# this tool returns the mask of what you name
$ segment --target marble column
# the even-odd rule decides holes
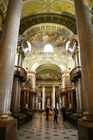
[[[33,107],[35,110],[36,106],[36,98],[34,94],[33,99]]]
[[[27,92],[27,102],[26,102],[29,106],[29,92]]]
[[[39,100],[39,109],[41,109],[41,102]]]
[[[72,109],[74,107],[73,104],[73,92],[71,92],[71,99]]]
[[[79,91],[77,81],[76,83],[76,97],[77,109],[77,110],[81,109],[79,107]]]
[[[17,77],[15,77],[13,83],[12,97],[11,104],[11,111],[14,113],[20,112],[20,100],[21,86],[21,82],[19,78]]]
[[[71,96],[70,98],[71,94],[72,93],[68,93],[68,104],[71,104]]]
[[[53,99],[52,97],[53,101],[53,110],[55,107],[55,86],[53,86]]]
[[[76,82],[76,92],[77,106],[77,110],[78,112],[82,112],[83,110],[83,102],[82,95],[83,97],[82,90],[81,78],[79,78]]]
[[[31,93],[29,93],[29,109],[31,109]]]
[[[44,111],[45,107],[45,87],[43,85],[42,90],[42,108]]]
[[[31,109],[33,109],[33,94],[31,94]]]
[[[62,89],[66,88],[65,87],[65,73],[62,73]]]
[[[16,67],[18,63],[18,53],[16,51],[15,63]]]
[[[62,107],[65,107],[65,96],[63,96],[62,99]]]
[[[31,75],[32,87],[34,90],[36,88],[35,83],[35,73],[33,72],[32,71]]]
[[[13,80],[14,68],[15,57],[17,46],[18,36],[19,28],[21,13],[22,0],[9,0],[8,10],[7,11],[4,27],[2,34],[1,40],[0,43],[0,80],[1,78],[0,83],[0,117],[7,117],[10,112],[11,96]]]
[[[77,111],[78,113],[82,113],[84,109],[83,106],[83,97],[82,99],[83,95],[83,91],[82,82],[82,77],[79,77],[76,82],[75,85],[76,83],[76,93],[77,107]],[[75,67],[76,67],[80,66],[79,53],[80,53],[79,48],[77,45],[76,48],[74,55],[74,58],[73,58],[75,62]]]
[[[59,107],[61,110],[61,97],[59,97]]]
[[[21,66],[23,66],[24,54],[22,51],[19,51],[18,54],[18,59],[17,66],[23,67]]]
[[[27,100],[27,91],[24,91],[24,108],[25,108]]]
[[[93,31],[92,24],[89,11],[88,7],[87,0],[79,0],[81,1],[75,0],[75,7],[76,17],[77,25],[78,35],[80,47],[81,64],[82,72],[83,91],[84,91],[86,103],[86,109],[88,112],[88,117],[90,117],[90,119],[93,115],[93,99],[92,101],[93,89],[93,60]]]
[[[67,99],[66,95],[62,97],[64,97],[64,107],[67,108]]]
[[[79,55],[79,50],[78,46],[76,46],[74,59],[75,63],[75,67],[80,66]]]
[[[85,96],[83,96],[85,101],[85,108],[87,112],[86,116],[79,120],[78,123],[78,140],[92,140],[93,138],[93,29],[91,20],[90,16],[90,12],[89,12],[87,0],[73,0],[75,1],[75,5],[76,19],[78,35],[80,48],[81,65],[82,71],[82,75],[83,91]],[[83,128],[83,132],[82,130]]]
[[[35,90],[36,85],[35,87],[35,74],[33,74],[33,87]]]
[[[20,111],[20,98],[21,94],[20,96],[21,92],[21,88],[22,82],[19,76],[16,76],[14,75],[13,85],[12,94],[11,108],[13,110],[10,110],[14,113],[15,112],[16,113]],[[17,59],[18,57],[17,62],[17,66],[22,67],[24,56],[24,55],[21,49],[18,51],[18,55]]]
[[[36,107],[38,110],[38,97],[36,97]]]

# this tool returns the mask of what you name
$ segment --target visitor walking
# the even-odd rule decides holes
[[[58,114],[58,109],[56,108],[54,108],[54,122],[58,123],[57,122]]]

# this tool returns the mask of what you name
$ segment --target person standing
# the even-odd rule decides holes
[[[47,105],[46,112],[46,120],[50,119],[49,118],[49,107]]]
[[[57,122],[58,114],[58,109],[56,108],[54,108],[54,122],[58,123]]]
[[[62,107],[62,111],[61,109],[62,113],[63,121],[66,121],[66,111],[65,107]]]

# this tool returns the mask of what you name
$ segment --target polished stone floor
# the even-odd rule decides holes
[[[72,125],[67,122],[63,122],[62,119],[63,118],[58,118],[58,122],[57,123],[53,121],[53,117],[49,117],[49,120],[46,120],[46,117],[42,115],[37,114],[37,115],[34,116],[32,120],[28,122],[24,125],[18,130],[17,129],[17,133],[16,140],[67,140],[65,139],[72,140],[77,140],[78,138],[77,134],[77,130],[75,129],[73,125]]]

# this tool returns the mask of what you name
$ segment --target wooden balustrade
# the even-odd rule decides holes
[[[24,82],[26,81],[27,77],[27,73],[24,68],[23,68],[19,66],[15,66],[14,72],[14,76],[16,76],[20,77],[21,81]]]
[[[74,87],[65,87],[67,88],[62,88],[59,90],[60,94],[66,94],[67,93],[75,90]]]
[[[22,87],[22,91],[25,91],[30,93],[35,94],[37,93],[37,89],[35,89],[28,87]]]
[[[77,66],[79,67],[75,67],[70,73],[70,78],[72,82],[78,81],[76,80],[81,77],[81,66]]]

